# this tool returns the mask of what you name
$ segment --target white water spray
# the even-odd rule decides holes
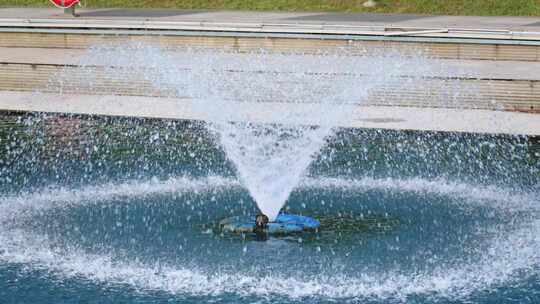
[[[128,86],[130,91],[179,98],[188,98],[195,101],[192,110],[205,120],[209,129],[216,135],[228,158],[235,165],[240,181],[245,185],[261,211],[272,220],[276,217],[310,164],[337,127],[355,119],[351,112],[356,105],[368,102],[373,94],[386,97],[386,90],[406,92],[411,86],[423,86],[423,81],[433,82],[432,76],[440,76],[451,71],[439,61],[426,59],[420,55],[406,56],[396,51],[387,51],[380,53],[347,49],[338,49],[331,52],[311,54],[270,53],[265,51],[243,53],[221,50],[183,49],[168,51],[146,45],[132,44],[117,46],[102,46],[91,49],[87,56],[82,59],[80,64],[86,72],[81,78],[86,78],[89,91],[100,82],[94,75],[105,75],[119,83]],[[460,98],[459,86],[448,85],[449,80],[441,80],[437,90],[433,91],[433,84],[425,86],[426,92],[436,103],[448,103]],[[149,82],[151,88],[133,84]],[[77,78],[72,75],[60,75],[66,79]],[[78,84],[78,90],[84,90],[84,85]],[[179,100],[179,109],[186,106]],[[119,87],[119,93],[126,90]],[[105,71],[95,68],[104,67]]]
[[[358,276],[322,275],[307,279],[301,276],[284,277],[273,274],[261,277],[252,273],[207,273],[190,265],[176,265],[164,268],[124,261],[114,262],[114,256],[89,254],[76,248],[57,249],[43,237],[9,227],[10,222],[54,208],[66,208],[86,204],[107,203],[109,198],[142,196],[240,186],[236,180],[219,178],[200,179],[176,178],[161,182],[136,181],[75,189],[45,189],[27,194],[0,198],[0,260],[12,263],[23,263],[46,268],[61,277],[83,277],[98,282],[129,284],[141,290],[164,290],[175,294],[208,295],[212,296],[233,293],[249,296],[281,295],[292,298],[319,297],[355,302],[368,298],[397,298],[406,301],[410,296],[434,294],[455,299],[511,281],[521,272],[536,274],[539,257],[538,193],[519,194],[497,187],[474,186],[439,180],[375,180],[368,178],[353,180],[334,178],[301,180],[306,168],[341,119],[353,119],[342,105],[362,102],[382,85],[395,84],[405,86],[439,68],[423,59],[386,56],[350,57],[331,54],[309,55],[244,54],[190,51],[168,54],[152,48],[121,48],[107,50],[94,49],[86,59],[88,64],[104,64],[116,67],[111,77],[124,80],[146,78],[160,91],[174,92],[175,96],[199,99],[197,110],[205,114],[209,127],[218,137],[229,158],[237,167],[240,183],[246,185],[264,213],[276,214],[297,184],[307,188],[363,191],[371,189],[383,189],[387,191],[442,194],[457,198],[466,206],[480,204],[514,212],[522,209],[531,213],[534,219],[507,233],[502,233],[489,240],[489,249],[479,262],[466,262],[461,265],[407,274],[386,271],[382,273],[364,273]],[[292,113],[280,113],[279,102],[287,102],[299,105],[300,111]],[[253,104],[264,104],[272,102],[269,112],[255,113],[248,110]],[[259,123],[266,116],[278,117],[277,123]],[[418,75],[404,78],[401,74]]]
[[[534,275],[538,270],[540,240],[539,236],[540,224],[538,218],[520,225],[514,230],[495,235],[490,241],[486,252],[480,261],[407,274],[392,271],[363,273],[357,276],[333,275],[329,276],[321,275],[308,279],[295,276],[284,277],[278,274],[269,274],[261,277],[252,273],[205,272],[192,266],[176,265],[148,265],[140,262],[115,259],[115,254],[91,254],[77,248],[55,249],[46,236],[36,235],[27,231],[9,227],[9,221],[34,216],[45,209],[68,208],[87,204],[106,203],[112,198],[123,197],[161,195],[164,190],[168,193],[177,193],[204,188],[227,189],[240,186],[236,180],[218,177],[195,179],[180,177],[164,181],[130,181],[119,184],[107,184],[70,189],[45,189],[27,194],[0,197],[0,215],[10,214],[7,218],[0,216],[0,261],[28,264],[48,269],[52,275],[61,278],[85,278],[95,282],[130,285],[140,291],[161,290],[174,294],[197,296],[213,296],[233,293],[243,296],[283,296],[294,299],[314,297],[352,303],[367,299],[397,300],[404,303],[412,296],[436,294],[454,300],[466,297],[480,290],[485,290],[520,279],[523,274]],[[461,184],[443,180],[434,181],[419,179],[402,180],[396,179],[375,180],[370,178],[356,179],[317,178],[303,180],[300,184],[302,188],[335,189],[363,192],[368,189],[391,191],[398,193],[424,193],[463,198],[463,207],[490,206],[497,210],[510,213],[520,210],[538,214],[538,192],[515,194],[513,190],[495,187]]]
[[[134,53],[113,64],[129,66],[125,58],[144,57],[141,73],[151,80],[154,86],[163,91],[176,91],[175,97],[188,97],[196,100],[194,109],[207,123],[208,128],[216,135],[228,158],[236,167],[240,181],[244,184],[262,212],[274,220],[311,163],[333,132],[335,127],[355,118],[351,114],[351,105],[360,104],[367,100],[374,91],[383,90],[390,86],[404,91],[413,80],[419,81],[442,69],[441,65],[419,57],[406,57],[397,53],[353,55],[345,49],[319,54],[244,53],[201,50],[184,50],[172,53],[165,53],[156,49],[141,46],[127,49]],[[94,57],[118,57],[116,50],[107,55]],[[127,52],[125,47],[121,53]]]

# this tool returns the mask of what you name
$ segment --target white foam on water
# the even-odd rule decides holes
[[[357,276],[331,275],[321,275],[308,278],[291,276],[285,277],[273,274],[260,277],[251,273],[230,273],[225,272],[207,273],[196,268],[179,265],[147,265],[115,258],[113,254],[89,254],[77,248],[60,249],[49,243],[46,236],[34,235],[19,229],[11,229],[7,226],[0,227],[0,262],[25,264],[38,269],[44,269],[61,278],[83,278],[97,282],[128,285],[139,290],[162,290],[178,296],[218,296],[228,294],[265,297],[281,296],[293,299],[315,297],[354,302],[365,298],[392,299],[405,302],[408,296],[415,295],[438,298],[465,298],[472,294],[512,283],[538,273],[540,261],[540,220],[538,216],[540,203],[536,194],[515,194],[500,187],[478,186],[441,181],[414,179],[405,180],[364,178],[360,179],[313,178],[304,180],[301,184],[304,189],[340,189],[349,191],[382,190],[401,192],[430,193],[461,197],[473,196],[466,202],[473,204],[477,201],[497,202],[492,207],[506,209],[512,206],[526,205],[533,214],[534,219],[509,232],[501,232],[491,239],[490,244],[480,260],[431,270],[406,273],[391,271],[380,273],[362,273]],[[19,216],[26,216],[37,204],[49,208],[73,206],[116,198],[127,198],[168,193],[239,187],[239,182],[234,179],[217,177],[194,179],[182,177],[164,181],[130,182],[56,191],[49,189],[23,195],[0,198],[0,213],[6,216],[6,211],[14,207],[19,212],[8,213],[12,220]]]
[[[164,180],[153,179],[145,181],[135,180],[97,185],[92,185],[76,188],[69,188],[53,186],[34,190],[33,192],[14,195],[8,195],[0,198],[0,221],[7,219],[13,219],[18,216],[31,214],[31,212],[44,211],[54,208],[68,208],[83,204],[93,204],[115,199],[128,199],[136,197],[143,197],[176,193],[200,193],[238,187],[239,183],[233,179],[216,176],[212,176],[196,179],[185,176],[175,177]]]
[[[303,180],[300,187],[304,188],[325,189],[337,189],[347,191],[356,191],[381,190],[399,193],[408,192],[418,194],[435,194],[447,196],[460,199],[463,203],[462,206],[484,206],[512,211],[540,210],[540,199],[538,193],[534,192],[526,193],[520,190],[513,190],[498,186],[486,185],[477,185],[451,181],[440,179],[432,179],[414,178],[406,179],[386,178],[374,179],[376,178],[365,177],[358,179],[336,178],[327,177],[325,178],[310,178]]]
[[[116,199],[122,199],[179,193],[203,193],[211,190],[216,191],[235,188],[242,189],[242,184],[237,179],[218,176],[210,176],[202,178],[194,178],[186,176],[181,176],[160,180],[156,179],[146,180],[134,180],[96,185],[91,185],[75,188],[69,188],[53,186],[37,189],[32,192],[0,196],[0,222],[4,219],[14,219],[18,216],[29,215],[34,211],[41,211],[56,208],[68,208],[83,204],[93,204]],[[346,191],[357,191],[380,190],[398,193],[405,192],[445,195],[462,199],[465,206],[475,205],[517,211],[540,208],[537,193],[522,193],[495,186],[474,185],[444,180],[431,180],[419,178],[403,179],[386,178],[382,179],[376,179],[369,177],[364,177],[356,179],[319,177],[321,178],[305,178],[300,181],[297,190],[313,189],[330,189]]]
[[[0,259],[10,263],[18,263],[27,264],[39,269],[47,269],[51,274],[66,278],[80,278],[111,284],[126,284],[141,291],[150,290],[166,291],[174,295],[203,296],[218,296],[232,293],[241,296],[251,296],[266,297],[281,296],[294,299],[309,297],[316,297],[354,302],[365,298],[388,299],[395,299],[405,302],[408,296],[418,295],[439,298],[464,298],[478,291],[486,291],[536,273],[540,259],[540,221],[536,220],[506,236],[495,239],[480,263],[461,265],[457,267],[438,269],[432,272],[400,273],[389,272],[383,273],[364,273],[357,276],[329,275],[314,276],[309,279],[274,275],[259,276],[247,273],[206,273],[197,269],[178,266],[146,265],[133,262],[117,261],[113,256],[103,255],[92,255],[76,249],[64,251],[51,249],[45,238],[25,235],[23,231],[11,231],[0,234]]]

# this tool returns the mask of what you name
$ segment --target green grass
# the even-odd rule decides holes
[[[287,11],[320,11],[353,12],[400,13],[443,15],[487,15],[510,16],[540,16],[540,0],[378,0],[379,5],[374,9],[363,8],[362,3],[366,0],[233,0],[108,0],[82,0],[88,7],[103,8],[111,7],[134,8],[165,8],[188,9],[211,9],[244,10]],[[0,6],[23,6],[38,7],[49,6],[49,2],[45,0],[2,0]]]

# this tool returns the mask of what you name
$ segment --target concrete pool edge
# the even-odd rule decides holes
[[[528,113],[474,109],[457,109],[416,107],[376,106],[368,106],[350,105],[353,118],[340,124],[339,127],[354,128],[405,130],[455,132],[520,135],[535,136],[540,136],[540,115]],[[193,105],[195,100],[138,96],[54,94],[8,91],[0,91],[0,111],[44,112],[150,118],[186,120],[205,120],[204,114],[196,111]],[[264,123],[281,122],[282,117],[280,113],[284,111],[302,113],[302,107],[294,104],[270,102],[266,103],[242,103],[245,110],[240,116],[247,117],[252,121]],[[307,117],[300,123],[310,124],[315,123]]]

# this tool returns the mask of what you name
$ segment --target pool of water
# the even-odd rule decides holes
[[[256,214],[256,205],[238,178],[234,167],[202,123],[101,117],[5,113],[0,116],[0,298],[4,303],[147,303],[151,302],[196,303],[405,303],[539,303],[540,296],[540,163],[527,137],[369,130],[340,130],[332,137],[287,201],[286,211],[320,218],[321,232],[270,238],[263,243],[249,236],[220,234],[215,225],[224,217]]]

